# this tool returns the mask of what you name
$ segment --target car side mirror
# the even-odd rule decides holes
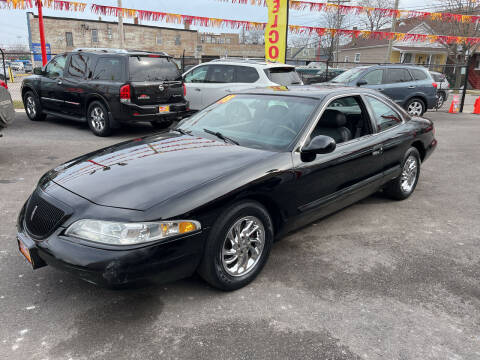
[[[336,143],[334,139],[328,136],[323,135],[319,135],[314,137],[310,142],[301,149],[302,160],[307,161],[313,161],[317,154],[325,154],[330,153],[334,151],[336,147]]]
[[[44,73],[43,69],[41,68],[43,67],[36,67],[33,69],[33,73],[36,75],[43,75]]]
[[[366,80],[362,79],[357,82],[357,86],[361,87],[360,86],[368,85],[368,82]]]

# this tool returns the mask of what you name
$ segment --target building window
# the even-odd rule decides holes
[[[356,63],[360,62],[360,58],[361,54],[360,53],[356,53],[354,58],[354,62]]]
[[[180,35],[176,35],[175,40],[175,45],[181,45],[181,39]]]
[[[72,32],[67,32],[65,33],[66,41],[66,46],[68,47],[72,47],[74,46],[73,41],[73,36]]]
[[[110,40],[112,40],[113,36],[112,34],[112,30],[113,29],[109,28],[107,30],[107,38]]]
[[[158,33],[156,36],[156,43],[157,45],[161,45],[162,43],[161,33]]]
[[[226,40],[225,38],[226,44],[230,44],[231,43],[231,39],[230,38],[226,38]]]
[[[98,30],[96,29],[92,29],[92,42],[94,43],[98,43]]]
[[[345,56],[344,58],[344,62],[346,63],[349,62],[349,56]]]

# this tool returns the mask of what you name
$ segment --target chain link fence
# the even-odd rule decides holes
[[[434,79],[438,85],[438,92],[444,96],[444,102],[440,110],[448,111],[453,95],[458,95],[468,108],[472,107],[476,97],[476,90],[480,91],[480,69],[476,70],[473,61],[469,64],[447,64],[443,65],[437,64],[416,64],[425,67],[432,72]],[[0,54],[0,80],[7,82],[9,90],[17,108],[22,106],[21,86],[23,78],[32,74],[34,67],[42,65],[38,55],[32,53],[2,52]],[[385,63],[345,62],[317,61],[307,64],[307,61],[287,60],[289,64],[295,65],[300,76],[305,84],[320,83],[332,80],[333,78],[350,69],[363,66],[378,65],[390,65]],[[184,57],[173,58],[183,73],[195,65],[213,60],[213,57],[207,57],[199,58],[183,56]],[[48,59],[52,58],[57,54],[48,54]],[[465,84],[467,87],[464,92]]]

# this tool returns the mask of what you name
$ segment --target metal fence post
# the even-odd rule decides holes
[[[471,63],[474,57],[471,55],[469,55],[466,66],[465,76],[463,86],[462,96],[461,100],[460,109],[460,113],[463,113],[464,106],[467,88],[468,82],[469,70],[471,66]]]

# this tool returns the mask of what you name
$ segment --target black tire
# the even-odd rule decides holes
[[[436,105],[438,110],[439,109],[444,105],[446,98],[446,94],[444,92],[440,92],[438,94],[437,105]]]
[[[163,120],[165,121],[157,122],[151,122],[152,127],[156,130],[161,131],[166,129],[172,125],[173,121],[174,120]]]
[[[24,107],[28,118],[33,121],[41,121],[45,119],[46,115],[42,113],[42,109],[39,100],[32,91],[28,91],[24,94],[23,99]]]
[[[112,131],[108,111],[104,104],[99,101],[94,101],[88,106],[87,115],[87,121],[89,126],[91,130],[96,136],[105,137],[110,135]]]
[[[420,170],[421,162],[420,155],[418,151],[415,147],[410,147],[406,153],[402,162],[402,174],[397,178],[388,183],[384,190],[384,193],[391,198],[397,200],[403,200],[408,198],[414,191],[418,182],[420,174]],[[402,183],[404,180],[406,167],[408,159],[414,159],[416,166],[416,173],[410,188],[406,190]]]
[[[260,204],[254,201],[242,201],[232,206],[223,213],[224,215],[218,219],[212,228],[205,245],[204,253],[198,272],[205,281],[217,288],[226,291],[230,291],[238,289],[250,283],[260,273],[268,258],[272,245],[274,236],[273,223],[266,209]],[[233,275],[228,272],[223,263],[223,250],[226,243],[227,245],[227,235],[235,224],[247,217],[253,218],[261,222],[264,229],[264,240],[263,249],[260,253],[256,262],[253,262],[250,269],[244,274]],[[226,255],[234,257],[237,256],[237,263],[239,263],[242,255],[240,250],[236,250],[241,255]],[[243,256],[248,256],[254,252],[247,250]],[[235,265],[234,261],[232,269]],[[260,236],[257,232],[257,237]]]
[[[425,113],[426,109],[426,106],[423,100],[419,98],[412,98],[406,103],[405,108],[408,113],[412,116],[421,116]]]

